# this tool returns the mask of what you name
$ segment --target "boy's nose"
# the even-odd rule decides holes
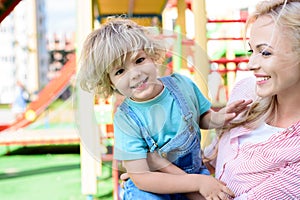
[[[135,68],[131,68],[130,71],[130,78],[132,79],[136,79],[137,78],[141,75],[141,71],[139,69]]]

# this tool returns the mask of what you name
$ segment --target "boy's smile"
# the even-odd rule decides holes
[[[133,86],[129,87],[132,89],[141,89],[145,88],[146,84],[147,80],[148,82],[148,76],[146,79],[138,83]]]

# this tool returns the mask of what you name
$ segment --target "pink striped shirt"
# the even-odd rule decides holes
[[[238,135],[247,134],[250,130],[243,128],[237,128],[233,129],[227,134],[223,136],[219,144],[220,148],[218,154],[216,165],[216,177],[223,181],[235,192],[236,196],[246,193],[248,194],[248,199],[266,199],[275,200],[300,199],[300,121],[299,121],[284,131],[273,135],[266,141],[254,144],[246,144],[240,147],[238,144]]]
[[[233,190],[238,197],[243,194],[247,194],[247,199],[254,200],[260,199],[267,200],[293,200],[300,199],[300,121],[281,132],[275,133],[268,139],[262,142],[253,144],[247,143],[239,147],[239,136],[250,133],[252,131],[242,127],[234,128],[222,137],[219,144],[219,150],[216,163],[216,177],[225,182],[229,188]]]

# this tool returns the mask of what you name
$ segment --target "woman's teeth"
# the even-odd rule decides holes
[[[266,81],[272,77],[256,77],[256,81],[258,82],[262,81]]]

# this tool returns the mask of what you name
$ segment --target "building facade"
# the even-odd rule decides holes
[[[12,104],[16,96],[17,83],[21,82],[29,93],[35,93],[48,83],[47,75],[49,62],[49,58],[47,49],[46,34],[46,23],[45,4],[44,0],[22,0],[15,8],[0,24],[0,42],[1,46],[0,57],[0,71],[1,69],[0,78],[0,104]]]

